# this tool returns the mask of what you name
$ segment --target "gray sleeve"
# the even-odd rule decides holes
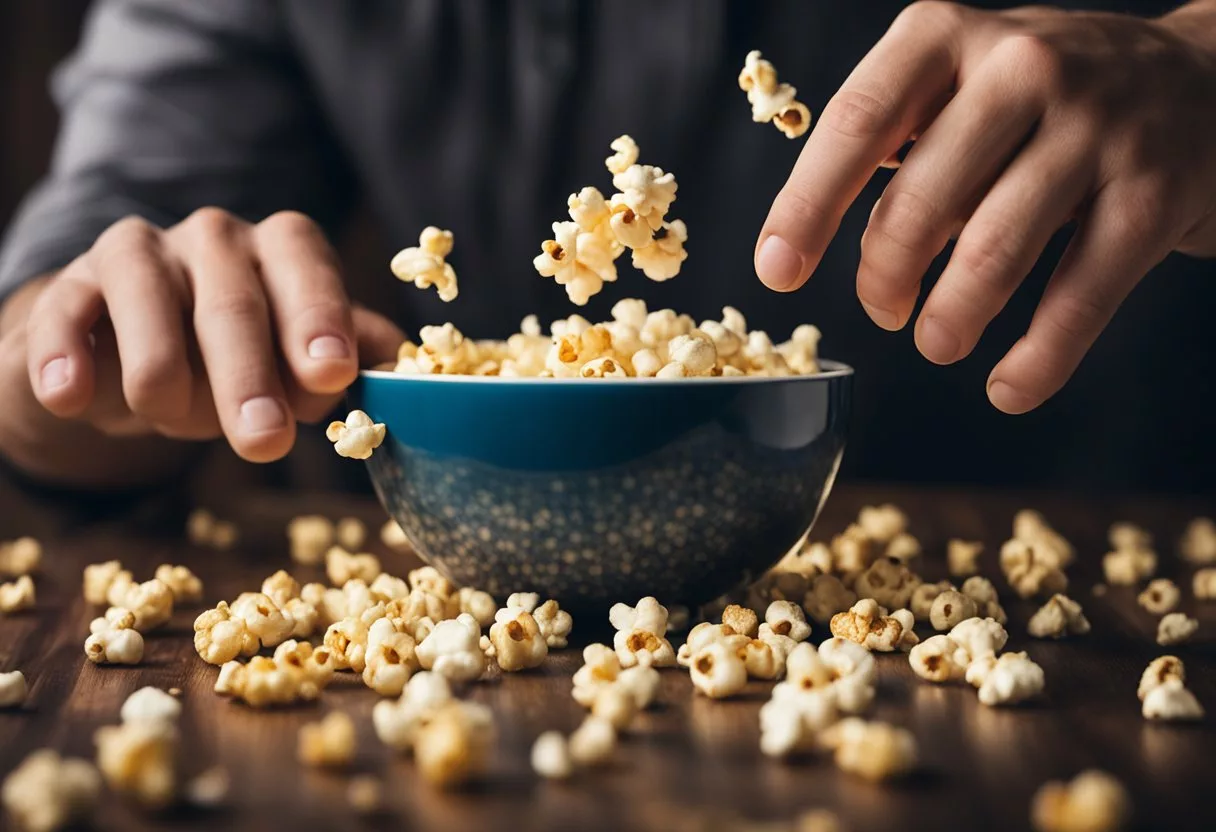
[[[62,117],[49,174],[24,200],[0,247],[0,299],[29,279],[65,265],[88,248],[103,230],[126,215],[138,215],[162,227],[174,224],[201,206],[220,206],[254,222],[282,208],[300,210],[332,228],[348,206],[351,182],[289,45],[276,2],[258,0],[96,0],[88,17],[78,49],[56,72],[51,88]]]

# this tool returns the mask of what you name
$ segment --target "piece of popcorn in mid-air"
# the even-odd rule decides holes
[[[396,277],[404,282],[413,283],[419,290],[435,286],[441,301],[448,302],[454,300],[459,293],[456,273],[446,259],[453,247],[453,233],[429,225],[421,233],[418,246],[406,248],[395,255],[390,264],[390,269]]]
[[[386,436],[386,428],[384,424],[376,424],[364,411],[356,410],[350,413],[344,422],[333,421],[326,430],[326,435],[330,442],[334,444],[336,452],[342,457],[364,460],[370,458],[374,450],[380,446]]]
[[[759,123],[771,122],[788,138],[796,138],[804,134],[810,126],[811,116],[809,109],[795,98],[797,92],[796,88],[786,83],[779,83],[773,65],[761,57],[761,51],[753,50],[746,55],[745,65],[738,78],[739,87],[745,91],[753,112],[753,120]]]

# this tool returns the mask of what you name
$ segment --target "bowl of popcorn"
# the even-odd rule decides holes
[[[642,300],[624,299],[612,306],[612,320],[596,324],[577,314],[553,323],[546,333],[533,315],[506,341],[472,340],[449,323],[421,328],[418,341],[403,343],[396,362],[364,373],[350,394],[355,411],[327,431],[339,454],[367,461],[377,494],[419,555],[455,581],[503,597],[517,591],[540,592],[567,607],[602,611],[621,598],[655,595],[666,603],[695,606],[762,574],[807,534],[830,488],[842,456],[853,370],[818,357],[819,329],[803,324],[779,345],[729,306],[719,319],[700,322],[669,309],[650,310]],[[627,134],[614,140],[606,164],[616,192],[608,196],[589,185],[567,199],[569,220],[557,222],[532,264],[542,277],[552,278],[578,307],[618,279],[617,263],[628,251],[633,267],[650,280],[667,281],[681,272],[689,229],[671,215],[677,187],[673,174],[638,161],[638,146]],[[429,227],[390,264],[395,277],[451,302],[459,296],[451,231]]]

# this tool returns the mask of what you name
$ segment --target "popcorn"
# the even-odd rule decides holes
[[[1126,826],[1131,817],[1131,801],[1124,787],[1113,776],[1097,770],[1090,770],[1081,773],[1069,783],[1051,781],[1043,785],[1034,796],[1031,813],[1033,825],[1038,832],[1116,832]]]
[[[622,135],[610,143],[610,148],[616,152],[605,160],[606,167],[613,175],[622,174],[631,167],[636,164],[639,157],[639,150],[635,141],[629,135]]]
[[[993,657],[1004,648],[1008,638],[1008,634],[1002,625],[994,619],[977,617],[961,622],[950,631],[948,636],[965,653],[967,665],[980,659]]]
[[[357,815],[366,816],[374,815],[381,809],[383,802],[383,791],[380,781],[371,775],[360,775],[351,778],[348,784],[346,794],[347,803]]]
[[[821,624],[829,623],[834,615],[847,611],[858,599],[856,593],[848,589],[837,576],[827,574],[815,576],[803,600],[803,607],[811,618]]]
[[[759,618],[756,612],[747,608],[732,604],[727,606],[721,616],[723,625],[730,627],[733,632],[747,637],[750,639],[758,637]]]
[[[386,434],[386,425],[374,423],[368,415],[360,410],[355,410],[348,415],[345,421],[332,421],[326,431],[326,437],[335,447],[336,452],[343,457],[362,460],[369,459],[374,450],[382,444]]]
[[[1134,585],[1140,581],[1153,575],[1157,568],[1157,558],[1155,553],[1146,549],[1122,549],[1104,555],[1102,564],[1106,582],[1113,585]]]
[[[621,671],[615,681],[615,687],[625,691],[633,698],[637,710],[641,711],[649,708],[656,698],[661,681],[660,673],[652,667],[638,665]]]
[[[930,682],[941,683],[963,680],[970,658],[948,635],[935,635],[918,644],[911,649],[909,656],[910,665],[917,676]]]
[[[0,575],[8,575],[18,577],[30,574],[38,569],[42,556],[42,546],[36,539],[29,537],[23,537],[10,542],[0,542]]]
[[[355,554],[335,545],[326,552],[325,559],[327,576],[335,586],[343,586],[349,581],[355,579],[370,583],[381,573],[381,565],[377,556],[367,553]]]
[[[896,558],[884,557],[871,564],[857,579],[853,588],[859,597],[872,599],[882,606],[892,609],[898,609],[907,606],[914,590],[922,581]]]
[[[301,585],[288,572],[280,569],[264,580],[261,586],[261,594],[267,597],[276,605],[281,608],[287,605],[289,601],[300,598]]]
[[[407,551],[411,547],[403,529],[397,521],[393,519],[389,519],[381,528],[380,538],[383,544],[391,550],[400,551]]]
[[[846,575],[863,572],[880,555],[882,546],[872,538],[857,524],[852,524],[840,534],[834,537],[830,544],[833,557],[833,567],[835,572]]]
[[[759,50],[754,50],[746,56],[745,65],[738,78],[739,87],[745,91],[752,108],[754,122],[760,123],[771,122],[788,138],[792,139],[803,135],[811,124],[811,115],[809,109],[795,98],[796,88],[786,83],[778,83],[776,71],[770,62],[761,58]]]
[[[17,670],[9,672],[0,672],[0,709],[19,707],[24,703],[28,694],[27,682],[22,672]]]
[[[493,717],[489,709],[475,703],[454,701],[438,707],[418,729],[414,742],[414,754],[419,773],[430,783],[442,788],[458,786],[482,774],[488,765],[490,748],[494,737]]]
[[[983,543],[976,541],[966,541],[958,539],[950,539],[947,544],[947,560],[949,575],[957,577],[968,577],[979,573],[977,561],[983,550]]]
[[[54,750],[42,749],[32,753],[6,777],[0,789],[0,801],[18,828],[30,832],[49,832],[87,822],[100,797],[101,779],[93,765],[83,759],[61,758]]]
[[[194,546],[225,551],[231,549],[239,538],[239,532],[233,523],[219,519],[206,509],[196,509],[187,517],[187,537]]]
[[[553,277],[558,285],[564,286],[571,302],[579,306],[586,305],[590,298],[601,291],[605,282],[615,282],[617,275],[614,260],[619,253],[602,232],[583,232],[577,222],[555,222],[552,226],[554,237],[542,242],[541,253],[532,262],[540,276]]]
[[[1199,569],[1193,576],[1193,592],[1197,600],[1216,600],[1216,568]]]
[[[676,665],[675,651],[668,640],[664,638],[667,629],[668,611],[655,598],[648,596],[641,599],[635,608],[622,603],[614,604],[609,613],[610,622],[617,631],[614,637],[614,648],[623,667],[630,667],[641,663],[661,668]]]
[[[1201,720],[1204,715],[1204,709],[1192,693],[1186,688],[1181,680],[1176,678],[1167,680],[1153,687],[1144,698],[1142,712],[1144,719],[1168,721],[1178,721]]]
[[[1179,644],[1190,639],[1198,629],[1198,621],[1182,613],[1175,612],[1165,615],[1159,622],[1157,634],[1157,644],[1164,646],[1169,646]]]
[[[302,701],[306,702],[315,700],[319,696],[320,687],[303,668],[290,661],[278,661],[270,658],[255,656],[246,665],[236,661],[227,662],[222,666],[215,684],[215,693],[240,699],[251,707],[260,708],[291,705]]]
[[[708,338],[695,335],[678,335],[668,343],[669,363],[659,372],[658,377],[687,377],[708,375],[715,368],[717,361],[717,354],[713,344]],[[673,367],[678,369],[669,372]]]
[[[622,687],[612,685],[604,688],[598,692],[592,705],[591,712],[594,717],[605,720],[617,731],[626,729],[639,709],[636,698],[630,691]]]
[[[404,689],[399,700],[378,702],[373,709],[373,726],[378,738],[385,744],[399,751],[410,750],[413,746],[419,729],[435,710],[454,701],[448,681],[444,677],[434,673],[423,671],[414,675]]]
[[[716,699],[727,698],[741,692],[746,685],[748,676],[746,664],[737,651],[718,641],[707,646],[692,656],[690,671],[692,681],[697,690],[708,697]]]
[[[1076,602],[1064,595],[1057,593],[1042,607],[1034,614],[1028,623],[1028,631],[1031,636],[1037,638],[1053,638],[1057,639],[1072,635],[1082,635],[1090,632],[1090,624],[1084,615],[1081,606]]]
[[[307,681],[312,683],[317,689],[322,689],[329,684],[336,669],[336,662],[331,651],[324,646],[316,647],[307,642],[299,642],[295,640],[288,640],[279,645],[275,650],[273,658],[275,665],[293,667],[299,669]]]
[[[83,575],[83,594],[87,603],[98,605],[106,604],[110,587],[122,572],[125,576],[125,582],[129,583],[131,579],[131,573],[123,571],[121,563],[117,560],[112,560],[107,562],[92,564],[85,567]]]
[[[329,767],[340,768],[348,766],[354,759],[356,748],[356,736],[354,724],[348,715],[339,711],[332,711],[320,721],[302,725],[298,734],[297,757],[303,765],[314,767]]]
[[[660,282],[668,280],[677,275],[688,255],[685,247],[688,237],[686,224],[681,220],[663,221],[655,232],[652,242],[645,247],[632,249],[632,265],[653,281]]]
[[[306,515],[294,518],[287,525],[286,530],[290,546],[290,556],[294,562],[305,565],[315,565],[320,563],[329,549],[334,545],[335,535],[334,525],[325,517],[317,515]]]
[[[17,613],[32,608],[35,603],[35,584],[29,575],[21,575],[16,581],[8,583],[0,583],[0,615]]]
[[[364,684],[382,696],[399,696],[413,673],[421,667],[416,655],[416,642],[409,634],[394,631],[391,619],[378,619],[369,629],[362,677]]]
[[[174,697],[159,688],[147,686],[136,691],[126,698],[120,710],[120,717],[123,723],[141,721],[160,721],[175,725],[181,713],[181,703]]]
[[[332,654],[336,669],[341,670],[349,669],[362,675],[366,668],[367,645],[370,626],[363,615],[346,617],[330,625],[323,636],[323,644]]]
[[[816,652],[808,642],[797,645],[790,653],[786,663],[787,684],[806,689],[827,688],[837,708],[843,713],[856,714],[867,710],[874,699],[875,661],[869,650],[845,639],[831,638],[823,642]]]
[[[1142,674],[1137,693],[1139,699],[1143,701],[1152,690],[1168,681],[1175,680],[1181,683],[1185,683],[1185,669],[1181,660],[1171,655],[1166,655],[1153,660]]]
[[[933,604],[939,594],[944,592],[958,589],[948,581],[941,581],[933,584],[923,583],[918,585],[913,591],[909,600],[909,607],[913,614],[916,621],[929,621]]]
[[[203,583],[187,566],[162,564],[156,569],[155,578],[167,586],[172,594],[174,604],[179,605],[197,604],[202,601],[203,593]]]
[[[468,587],[459,589],[456,596],[459,612],[469,614],[476,620],[480,627],[487,627],[494,622],[497,606],[492,596],[488,593]],[[560,645],[553,644],[549,646],[565,646],[564,642]],[[564,614],[567,620],[569,620],[569,614]],[[545,628],[542,624],[542,633]],[[538,620],[538,626],[542,623]],[[559,625],[564,623],[564,619]]]
[[[548,645],[533,615],[525,610],[509,608],[500,612],[515,613],[509,617],[496,618],[496,623],[491,626],[489,633],[489,641],[493,647],[495,659],[502,670],[510,672],[539,667],[548,653]]]
[[[1196,565],[1206,565],[1216,563],[1216,524],[1211,519],[1204,517],[1199,517],[1189,523],[1180,541],[1180,551],[1183,559],[1189,563]]]
[[[803,688],[787,683],[774,686],[771,699],[760,708],[760,749],[767,756],[781,758],[789,755],[812,750],[816,747],[819,732],[836,721],[838,717],[835,700],[830,690],[823,688]]]
[[[851,607],[849,611],[836,614],[831,619],[830,628],[833,635],[859,644],[870,650],[889,652],[900,648],[904,633],[904,625],[896,618],[887,614],[887,610],[872,599],[864,598]]]
[[[573,772],[573,764],[566,739],[559,731],[547,731],[538,736],[532,747],[530,759],[533,770],[544,779],[561,780],[569,778]]]
[[[561,609],[556,600],[551,599],[533,610],[533,617],[549,648],[561,649],[568,645],[568,637],[572,629],[573,623],[571,615]]]
[[[588,716],[570,736],[568,742],[568,748],[571,760],[576,765],[586,767],[596,766],[607,762],[612,756],[616,747],[617,738],[615,729],[606,720],[593,716]]]
[[[992,582],[980,576],[973,576],[964,581],[960,591],[976,603],[978,617],[994,619],[998,623],[1003,625],[1007,619],[1006,613],[999,601],[996,589]]]
[[[231,615],[243,619],[248,632],[258,639],[263,647],[274,647],[291,637],[296,623],[283,613],[271,598],[261,593],[243,593],[231,604]]]
[[[583,655],[584,664],[574,673],[572,695],[576,702],[589,709],[600,691],[616,682],[622,670],[621,663],[615,650],[603,644],[593,643],[584,648]]]
[[[205,662],[216,665],[222,665],[240,656],[254,656],[260,647],[259,639],[248,630],[245,622],[241,617],[233,615],[227,603],[221,601],[216,608],[207,611],[198,616],[194,623],[194,645],[197,653]]]
[[[984,705],[994,706],[1015,704],[1038,695],[1042,692],[1045,686],[1045,677],[1041,667],[1029,659],[1025,652],[1003,654],[986,668],[979,685],[979,699]],[[979,680],[968,668],[968,681],[973,684]]]
[[[97,766],[109,787],[120,794],[129,796],[148,809],[159,809],[169,806],[176,798],[178,786],[176,759],[180,738],[173,721],[155,720],[137,720],[116,726],[103,726],[94,733],[94,740],[97,747]]]
[[[1061,569],[1061,556],[1059,551],[1040,542],[1030,543],[1016,538],[1005,543],[1000,551],[1000,565],[1010,585],[1023,600],[1042,593],[1056,593],[1065,591],[1069,582]]]
[[[453,682],[466,682],[475,680],[481,676],[486,666],[486,658],[479,645],[480,627],[469,614],[461,614],[458,618],[438,622],[432,631],[417,646],[416,653],[422,669],[431,670]]]
[[[134,628],[136,619],[133,613],[122,608],[111,608],[105,618],[96,619],[90,624],[91,635],[85,640],[84,651],[87,658],[97,664],[111,664],[134,665],[142,662],[145,644],[142,634]]]
[[[604,356],[590,361],[582,365],[579,370],[579,375],[584,378],[627,378],[628,374],[624,366],[618,361],[610,357]]]
[[[231,786],[231,780],[228,770],[221,766],[213,766],[196,776],[185,785],[184,796],[190,805],[203,808],[213,808],[222,805],[226,799]]]
[[[841,770],[858,775],[873,783],[902,776],[912,771],[917,763],[918,752],[915,738],[908,730],[882,722],[870,722],[851,716],[828,728],[822,735],[823,744],[834,751],[834,762]]]
[[[1170,579],[1155,579],[1138,595],[1137,600],[1140,606],[1153,615],[1163,615],[1172,611],[1178,606],[1181,596],[1179,588]]]
[[[762,640],[766,640],[766,636],[776,635],[788,637],[796,642],[804,641],[810,637],[811,627],[806,621],[803,611],[799,606],[789,601],[782,600],[772,602],[765,611],[765,623],[758,628],[758,637]]]
[[[1108,531],[1108,539],[1111,547],[1117,551],[1126,549],[1143,550],[1151,549],[1153,541],[1152,536],[1148,531],[1134,524],[1127,522],[1119,522],[1111,525]]]
[[[453,233],[429,225],[421,232],[418,246],[406,248],[395,255],[390,263],[390,270],[400,281],[413,283],[419,290],[435,286],[441,301],[450,302],[458,296],[458,285],[456,273],[446,259],[453,247]]]
[[[1075,550],[1067,540],[1048,524],[1041,514],[1032,510],[1021,510],[1015,516],[1013,522],[1013,538],[1040,549],[1040,556],[1054,561],[1057,568],[1062,569],[1068,566],[1074,558]]]
[[[135,617],[134,628],[145,633],[168,622],[172,615],[174,604],[174,595],[168,585],[158,579],[154,579],[138,584],[131,583],[127,584],[117,581],[111,584],[108,600],[111,605],[131,610]]]

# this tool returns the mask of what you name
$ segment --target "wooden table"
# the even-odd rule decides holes
[[[906,725],[917,734],[923,759],[920,773],[900,785],[874,786],[841,774],[826,759],[785,765],[759,755],[757,713],[768,687],[756,682],[739,701],[713,702],[694,695],[685,672],[665,671],[659,708],[639,718],[612,765],[562,784],[537,781],[528,764],[530,743],[543,728],[573,729],[584,714],[568,695],[578,652],[558,652],[539,673],[497,677],[474,687],[470,696],[493,707],[501,735],[487,782],[458,794],[437,793],[416,777],[410,761],[391,754],[374,737],[369,714],[378,697],[351,678],[334,682],[318,705],[281,712],[256,712],[218,697],[211,690],[216,670],[197,659],[190,644],[192,610],[181,610],[167,629],[149,637],[145,664],[135,668],[100,668],[85,661],[81,647],[93,612],[81,599],[79,571],[87,563],[118,557],[145,580],[159,562],[187,562],[205,580],[207,600],[230,599],[288,562],[282,528],[292,515],[317,509],[336,516],[353,512],[378,525],[384,516],[375,504],[323,495],[291,497],[261,493],[224,495],[214,506],[239,522],[246,536],[238,552],[199,552],[163,530],[180,528],[180,519],[163,499],[81,526],[62,510],[33,504],[11,491],[0,492],[0,539],[31,531],[49,540],[36,611],[0,620],[0,670],[23,669],[32,692],[24,710],[0,713],[0,777],[42,745],[92,758],[92,730],[117,720],[122,699],[142,685],[182,688],[187,774],[221,763],[230,769],[233,785],[227,807],[208,813],[183,810],[148,818],[107,795],[95,823],[101,829],[230,828],[244,830],[363,829],[663,830],[748,829],[738,820],[787,821],[808,807],[834,807],[856,830],[1027,829],[1030,799],[1040,783],[1096,765],[1118,775],[1134,794],[1139,829],[1216,829],[1216,602],[1197,606],[1172,551],[1178,532],[1204,505],[1161,500],[1103,500],[1061,496],[843,487],[831,499],[815,537],[840,530],[862,504],[892,499],[913,514],[913,529],[931,554],[920,571],[935,580],[945,571],[940,553],[948,536],[984,539],[992,551],[1006,536],[1013,511],[1028,505],[1040,508],[1079,548],[1082,562],[1073,570],[1073,592],[1094,624],[1091,636],[1061,643],[1033,642],[1024,632],[1033,604],[1009,602],[1011,649],[1026,649],[1047,671],[1048,695],[1043,703],[1010,709],[986,709],[967,686],[939,687],[915,679],[903,654],[879,655],[880,681],[874,716]],[[1136,688],[1141,669],[1156,655],[1155,619],[1136,606],[1132,589],[1112,588],[1103,598],[1092,595],[1107,524],[1117,519],[1141,522],[1158,536],[1164,573],[1185,580],[1183,609],[1199,618],[1202,627],[1194,642],[1173,649],[1186,661],[1189,685],[1210,712],[1204,724],[1187,726],[1150,725],[1140,718]],[[382,776],[388,801],[385,817],[360,821],[344,807],[346,776],[303,769],[294,759],[297,728],[330,709],[344,709],[358,721],[361,743],[354,771]],[[402,574],[411,564],[378,548],[391,572]],[[304,569],[294,569],[301,581],[320,577]]]

